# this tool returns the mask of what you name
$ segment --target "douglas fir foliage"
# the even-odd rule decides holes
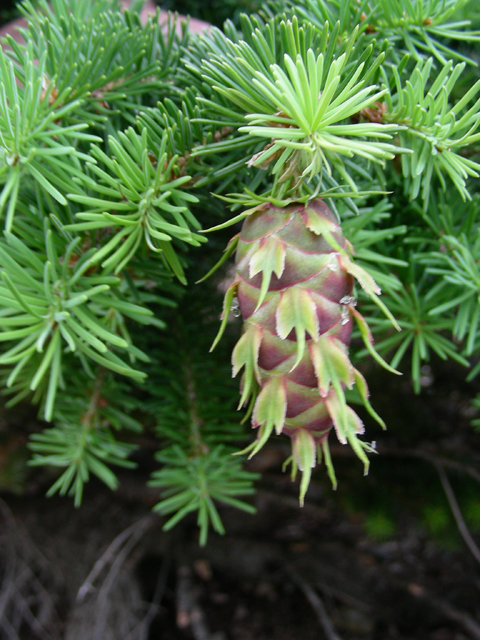
[[[25,400],[38,404],[47,428],[31,437],[32,464],[58,467],[60,473],[49,493],[72,494],[79,505],[84,484],[92,473],[115,489],[114,465],[131,466],[138,433],[147,428],[158,437],[158,468],[150,483],[163,489],[157,511],[170,515],[169,527],[190,512],[197,512],[203,543],[210,523],[222,533],[216,501],[252,511],[240,497],[252,493],[255,475],[243,470],[241,458],[231,456],[250,434],[243,424],[250,419],[257,437],[243,450],[253,455],[276,433],[292,440],[291,472],[302,471],[300,498],[303,502],[313,466],[323,459],[334,486],[336,481],[327,440],[333,428],[340,443],[349,443],[367,469],[372,446],[363,440],[364,424],[349,404],[362,400],[370,416],[385,426],[369,402],[361,359],[370,355],[391,374],[408,373],[403,363],[410,361],[413,389],[420,391],[421,367],[433,353],[468,366],[470,379],[480,372],[480,247],[477,144],[480,139],[480,89],[472,43],[480,39],[463,18],[463,0],[282,1],[266,3],[261,12],[197,37],[172,17],[161,29],[156,15],[143,26],[134,10],[120,11],[115,0],[40,0],[35,6],[25,1],[21,8],[29,23],[22,46],[8,37],[0,54],[0,202],[4,231],[0,246],[0,366],[9,406]],[[233,376],[242,372],[240,406],[247,408],[243,423],[231,406],[235,402],[226,350],[233,339]],[[220,259],[226,227],[243,222]],[[221,287],[226,291],[220,331],[215,339]],[[235,254],[236,269],[227,273],[228,259]],[[243,317],[242,335],[233,316]],[[348,352],[353,330],[355,348]]]

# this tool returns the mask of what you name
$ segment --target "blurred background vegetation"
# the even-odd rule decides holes
[[[252,13],[260,10],[265,3],[264,0],[156,0],[157,4],[163,9],[175,11],[201,19],[217,26],[221,26],[225,20],[230,19],[236,22],[241,12]]]
[[[16,7],[16,0],[3,0],[0,6],[0,26],[18,17],[19,13]]]

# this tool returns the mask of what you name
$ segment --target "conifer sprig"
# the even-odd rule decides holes
[[[8,61],[4,52],[0,51],[0,182],[3,186],[0,197],[0,213],[4,212],[6,206],[5,229],[11,231],[21,183],[30,178],[45,192],[61,205],[66,205],[65,190],[79,191],[72,179],[72,175],[79,172],[79,161],[90,158],[77,147],[79,141],[99,141],[98,137],[86,132],[89,123],[69,123],[68,118],[82,103],[77,100],[63,104],[64,94],[55,92],[45,72],[45,54],[36,65],[31,47],[23,56],[21,71]],[[70,163],[71,171],[66,170]]]
[[[51,8],[45,0],[41,0],[37,9],[28,0],[20,6],[29,23],[29,29],[21,32],[35,58],[40,59],[45,58],[45,75],[53,85],[53,91],[62,94],[64,102],[81,99],[85,100],[85,106],[75,114],[79,121],[105,121],[105,117],[113,110],[128,111],[151,99],[152,95],[159,97],[167,90],[172,91],[171,78],[178,64],[181,50],[188,40],[188,32],[183,28],[178,36],[176,18],[170,14],[165,25],[160,24],[158,12],[142,25],[136,12],[115,10],[115,2],[111,6],[111,10],[107,12],[102,4],[91,0],[82,1],[82,8],[72,10],[69,0],[57,0]],[[21,67],[25,48],[8,36],[8,43],[12,50],[9,56]]]
[[[253,483],[259,476],[243,469],[241,460],[233,456],[235,444],[244,440],[245,434],[232,401],[232,390],[234,386],[227,357],[220,366],[207,357],[208,347],[217,328],[210,311],[217,296],[211,290],[207,289],[192,302],[192,291],[181,303],[173,336],[162,342],[152,354],[151,374],[145,383],[151,396],[144,406],[155,421],[155,432],[163,446],[154,457],[163,467],[152,474],[150,486],[161,488],[161,499],[153,509],[161,514],[170,516],[164,527],[167,531],[190,513],[197,513],[197,520],[200,530],[200,544],[205,545],[210,525],[219,535],[225,532],[217,507],[218,503],[238,508],[248,513],[255,513],[254,507],[242,498],[254,493]],[[186,341],[197,326],[195,344],[186,349]]]
[[[199,200],[184,187],[192,181],[190,176],[182,174],[178,156],[169,157],[169,132],[164,131],[159,147],[150,147],[146,127],[138,133],[130,127],[125,133],[119,132],[117,137],[111,136],[108,141],[110,156],[98,146],[91,146],[92,157],[102,163],[105,169],[92,163],[87,163],[87,170],[99,180],[95,183],[87,176],[84,180],[85,185],[94,195],[70,194],[70,200],[88,207],[88,211],[79,212],[75,215],[81,222],[68,225],[64,229],[79,232],[113,228],[117,230],[90,259],[91,263],[99,263],[109,272],[119,273],[133,257],[142,243],[162,257],[181,282],[185,282],[182,265],[173,247],[172,238],[196,246],[205,241],[204,237],[190,230],[199,230],[200,225],[189,209],[190,205]]]
[[[395,122],[406,127],[398,133],[401,144],[413,150],[413,154],[405,154],[401,157],[405,191],[413,201],[420,193],[427,208],[433,176],[437,177],[443,189],[447,188],[445,177],[450,179],[465,200],[471,197],[467,187],[467,179],[479,176],[480,164],[465,155],[465,151],[480,140],[478,129],[480,124],[480,81],[476,82],[455,104],[451,104],[451,95],[465,67],[465,62],[454,65],[450,60],[432,79],[433,59],[421,60],[415,66],[408,79],[403,80],[401,72],[409,62],[407,56],[398,67],[391,65],[384,72],[385,86],[389,88],[379,117],[385,122]]]
[[[255,514],[255,508],[239,498],[254,494],[252,482],[256,475],[243,470],[240,460],[231,457],[231,452],[220,445],[210,450],[206,450],[203,455],[192,457],[183,449],[177,445],[173,446],[157,453],[156,460],[164,465],[162,469],[153,473],[150,486],[162,488],[162,500],[154,507],[154,511],[162,515],[172,515],[164,526],[164,530],[169,530],[190,513],[197,513],[197,521],[200,531],[199,541],[202,546],[206,545],[209,526],[221,535],[226,533],[215,503],[223,503],[251,514]]]
[[[385,300],[388,307],[395,316],[401,329],[401,333],[384,334],[389,324],[383,318],[367,315],[369,324],[377,338],[375,344],[377,351],[382,354],[394,353],[390,362],[392,367],[398,368],[407,353],[411,353],[411,377],[414,390],[418,394],[421,389],[421,366],[430,362],[433,352],[443,360],[451,359],[468,368],[470,363],[461,353],[455,342],[448,337],[452,332],[454,323],[452,317],[434,313],[440,300],[445,300],[437,288],[434,296],[428,295],[431,290],[431,283],[426,273],[415,273],[416,269],[411,268],[409,281],[398,291],[387,290]],[[359,355],[366,355],[366,350]]]
[[[129,415],[133,403],[128,401],[131,389],[115,380],[113,376],[100,367],[92,379],[85,375],[81,376],[75,381],[69,381],[68,393],[61,395],[55,409],[55,426],[33,436],[29,446],[33,454],[31,466],[49,466],[61,469],[65,469],[49,490],[47,495],[70,495],[74,497],[75,506],[81,506],[84,486],[92,473],[114,491],[118,485],[117,478],[108,465],[114,465],[132,469],[137,465],[127,459],[137,447],[130,443],[120,442],[114,437],[113,430],[142,431],[142,425]],[[73,389],[78,393],[72,396]],[[120,388],[124,393],[119,395]]]
[[[478,229],[470,240],[464,235],[459,237],[443,236],[441,241],[443,252],[430,252],[427,263],[424,255],[422,261],[425,265],[428,273],[442,277],[426,296],[426,300],[435,299],[441,296],[444,300],[429,311],[429,315],[434,316],[444,315],[455,309],[455,315],[452,330],[454,338],[461,342],[465,341],[465,354],[471,357],[480,338],[480,230]]]
[[[384,124],[369,122],[359,124],[347,122],[351,117],[374,104],[384,95],[384,90],[378,92],[375,84],[368,84],[375,76],[383,60],[383,54],[372,60],[372,47],[366,49],[353,67],[349,62],[354,48],[356,36],[355,30],[338,52],[333,45],[338,33],[338,24],[331,33],[327,22],[311,48],[305,49],[298,43],[303,41],[304,28],[295,21],[282,23],[286,44],[286,51],[281,64],[269,63],[274,57],[271,51],[272,41],[268,42],[259,29],[252,45],[242,41],[237,44],[227,40],[221,53],[214,46],[209,61],[203,64],[204,77],[219,94],[230,101],[230,109],[240,118],[244,117],[248,124],[238,129],[254,137],[269,140],[259,152],[247,159],[250,165],[269,169],[280,183],[292,178],[294,186],[322,175],[323,168],[329,177],[334,167],[341,179],[354,191],[358,188],[343,159],[358,156],[369,161],[383,163],[397,153],[410,152],[388,142],[402,127],[396,124]],[[214,101],[201,99],[208,109],[221,116],[224,111],[223,105],[216,105]]]
[[[362,206],[359,202],[358,213],[346,212],[344,206],[340,212],[344,220],[343,229],[348,240],[355,249],[355,262],[364,267],[382,289],[393,290],[398,290],[402,288],[402,283],[392,270],[408,267],[409,263],[392,255],[385,255],[385,248],[397,239],[404,237],[408,230],[407,225],[399,225],[392,227],[381,223],[390,219],[392,206],[387,199],[382,199],[373,206]]]
[[[64,353],[76,354],[82,359],[93,361],[121,374],[140,380],[146,376],[142,371],[134,368],[115,353],[118,350],[129,353],[132,358],[147,361],[148,357],[132,345],[128,333],[121,336],[123,323],[122,314],[142,319],[147,325],[153,312],[143,306],[130,303],[112,293],[112,289],[119,291],[120,279],[106,274],[89,273],[89,258],[96,252],[93,248],[81,255],[81,237],[68,241],[54,233],[46,221],[43,252],[31,247],[18,235],[8,234],[0,246],[0,271],[1,275],[0,296],[2,307],[0,321],[0,339],[7,347],[0,356],[0,365],[11,368],[5,386],[21,397],[30,390],[44,389],[45,397],[44,417],[48,421],[52,419],[57,389],[64,384],[62,370]]]
[[[448,59],[463,60],[473,63],[472,59],[462,53],[453,43],[461,41],[478,42],[480,35],[479,31],[467,29],[471,26],[471,20],[459,20],[458,15],[469,0],[448,0],[440,2],[433,0],[380,0],[373,5],[366,1],[345,0],[325,2],[321,0],[286,0],[290,11],[300,17],[320,27],[328,20],[331,25],[339,20],[343,34],[347,35],[356,25],[360,25],[367,38],[379,42],[388,41],[391,55],[398,64],[403,53],[408,53],[418,60],[433,55],[441,64],[445,64]]]

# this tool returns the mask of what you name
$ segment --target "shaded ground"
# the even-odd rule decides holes
[[[296,488],[278,469],[279,450],[271,449],[255,462],[266,471],[256,499],[258,514],[254,517],[228,509],[221,511],[228,533],[224,538],[212,534],[206,549],[199,549],[194,521],[168,534],[161,532],[161,520],[149,513],[155,498],[136,475],[123,475],[122,488],[115,495],[93,481],[88,488],[82,508],[76,511],[68,499],[40,497],[44,487],[32,487],[32,495],[6,497],[2,507],[0,619],[1,639],[132,640],[289,640],[293,638],[360,640],[455,640],[480,637],[480,568],[464,545],[436,542],[407,507],[398,515],[394,531],[382,541],[366,532],[367,517],[358,511],[345,512],[320,475],[315,480],[304,510],[297,509]],[[404,460],[394,456],[382,461],[401,473]],[[337,466],[340,476],[356,463],[340,457]],[[371,474],[382,472],[381,464]]]
[[[0,511],[0,640],[288,640],[451,640],[480,639],[480,567],[462,539],[439,474],[444,473],[472,545],[480,541],[480,502],[477,495],[480,478],[479,436],[469,424],[474,414],[469,401],[477,389],[463,385],[463,369],[433,362],[432,370],[425,369],[423,394],[414,397],[408,379],[392,380],[373,369],[368,374],[375,405],[390,425],[387,433],[378,433],[367,420],[367,431],[379,440],[379,455],[373,458],[370,476],[363,478],[361,466],[347,447],[331,446],[340,486],[334,493],[322,468],[315,472],[304,509],[297,507],[298,488],[280,468],[289,450],[280,438],[247,463],[250,469],[264,473],[255,500],[258,512],[255,517],[230,509],[220,510],[228,535],[210,535],[206,549],[199,548],[195,520],[188,520],[168,534],[161,531],[162,521],[150,512],[159,495],[144,486],[152,467],[148,433],[143,436],[138,471],[120,473],[121,488],[114,494],[94,480],[88,484],[81,509],[75,510],[69,498],[43,498],[54,477],[48,470],[36,471],[24,481],[17,469],[22,495],[3,494]],[[5,463],[12,459],[25,471],[25,459],[11,454],[10,446],[22,453],[28,433],[38,428],[29,408],[7,414],[0,422],[0,431],[15,434],[0,449],[4,477],[8,470]],[[12,469],[2,485],[15,487]]]

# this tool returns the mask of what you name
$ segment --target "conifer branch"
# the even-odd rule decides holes
[[[235,253],[236,277],[222,285],[227,292],[220,334],[229,340],[233,314],[241,312],[247,327],[232,355],[235,373],[245,366],[240,399],[259,436],[244,451],[257,452],[274,433],[292,438],[292,473],[302,470],[302,501],[314,464],[323,459],[333,484],[337,485],[327,438],[333,427],[340,441],[349,443],[367,470],[372,446],[360,439],[365,426],[348,405],[354,384],[371,417],[384,424],[370,404],[366,381],[349,356],[360,362],[367,352],[391,371],[410,357],[413,388],[420,392],[422,367],[435,354],[468,367],[480,353],[478,194],[480,123],[479,82],[472,79],[468,48],[480,37],[458,14],[467,0],[380,0],[374,6],[366,1],[276,0],[265,4],[260,15],[244,15],[205,36],[193,36],[170,15],[163,30],[154,15],[143,26],[134,11],[120,11],[116,0],[26,1],[21,8],[29,23],[20,45],[7,36],[8,50],[0,51],[0,213],[5,232],[0,242],[0,367],[9,406],[26,399],[39,405],[42,417],[54,424],[32,437],[33,464],[55,466],[61,473],[49,493],[72,494],[79,505],[85,483],[92,473],[113,489],[118,484],[111,465],[133,467],[128,431],[150,430],[158,440],[158,468],[151,481],[162,490],[156,510],[169,515],[168,528],[195,511],[203,544],[210,526],[223,533],[218,503],[253,511],[243,497],[252,493],[254,477],[231,454],[246,436],[237,416],[227,354],[217,340],[215,354],[208,356],[220,307],[213,288],[185,289],[188,274],[195,279],[210,271],[227,239],[210,234],[207,251],[202,228],[218,233],[241,221],[244,228],[218,265]],[[367,349],[347,351],[355,318]],[[479,363],[468,373],[470,379],[480,372]],[[235,212],[229,219],[225,203]]]

